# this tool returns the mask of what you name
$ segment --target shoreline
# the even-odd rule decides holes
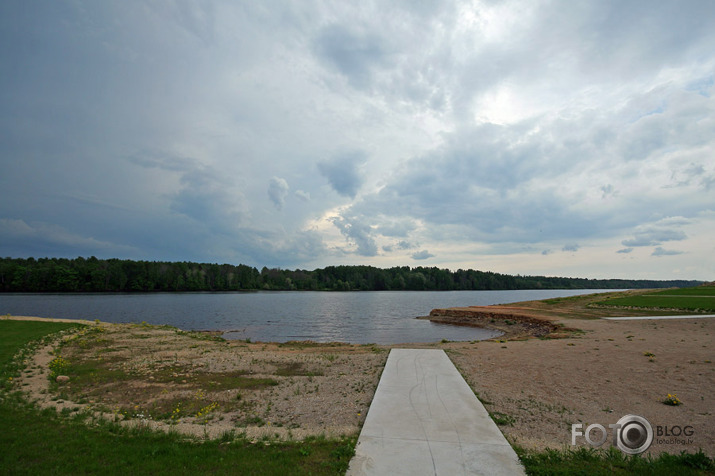
[[[107,324],[69,319],[57,321],[90,324],[74,333],[79,336],[62,347],[62,356],[72,361],[99,355],[115,355],[121,371],[140,371],[124,389],[143,393],[152,388],[174,392],[188,404],[197,400],[198,383],[207,372],[248,372],[245,377],[274,379],[282,384],[259,390],[241,390],[242,400],[226,399],[208,389],[204,407],[215,400],[234,406],[216,414],[207,424],[191,424],[193,416],[169,428],[212,434],[231,428],[252,438],[281,432],[286,438],[299,438],[312,434],[357,434],[364,420],[390,348],[439,348],[445,351],[511,443],[534,450],[571,448],[571,424],[600,424],[606,427],[628,414],[642,415],[655,428],[693,426],[692,442],[671,442],[655,440],[648,454],[704,451],[709,456],[715,456],[715,407],[708,389],[715,388],[715,319],[613,320],[600,319],[603,310],[565,310],[541,303],[519,303],[515,305],[488,308],[500,316],[480,318],[491,326],[500,324],[513,334],[489,340],[390,345],[328,344],[304,342],[272,343],[213,340],[208,336],[141,324]],[[131,406],[153,401],[142,394],[123,396],[104,386],[89,387],[86,391],[95,395],[88,398],[111,409],[120,404]],[[556,330],[541,336],[520,333],[516,315],[522,315],[526,324],[537,317]],[[41,387],[27,398],[42,398],[57,409],[78,407],[76,401],[66,400],[60,405],[50,400],[54,390],[44,394]],[[130,410],[122,424],[148,425]],[[662,402],[670,394],[675,394],[684,404],[670,407]],[[47,370],[33,371],[38,382],[48,386]],[[56,320],[29,316],[12,316],[14,320]],[[15,387],[27,392],[26,376],[21,377]],[[166,365],[174,365],[178,376],[172,378]],[[468,313],[485,312],[478,308],[465,308]],[[288,377],[277,377],[283,371],[293,372]],[[261,418],[266,423],[245,423]],[[47,364],[27,367],[47,369]],[[103,341],[113,335],[114,343]],[[73,379],[72,388],[82,383]],[[589,446],[581,438],[579,446]]]
[[[14,320],[77,323],[85,325],[132,325],[132,323],[114,323],[98,320],[91,321],[84,319],[52,318],[36,316],[27,316],[1,315],[0,320]],[[316,345],[328,345],[361,346],[368,345],[365,343],[357,343],[342,341],[324,342],[320,342],[312,340],[293,340],[282,342],[250,340],[252,343],[269,344],[273,344],[277,345],[295,343],[308,343]],[[482,339],[477,341],[484,341],[503,338],[510,329],[506,326],[492,325],[478,325],[471,323],[462,324],[458,322],[442,322],[435,320],[434,322],[459,326],[475,327],[484,328],[497,331],[502,331],[502,335],[486,339]],[[232,330],[185,330],[177,327],[176,329],[186,332],[194,332],[210,336],[222,338],[223,334],[236,331]],[[433,342],[401,342],[390,344],[374,344],[381,347],[387,347],[396,346],[403,347],[407,345],[416,346],[421,346],[432,345],[440,342],[440,339]],[[247,339],[230,339],[224,338],[228,342],[242,343]],[[453,342],[472,342],[474,339],[462,341],[450,341]],[[429,317],[418,317],[415,319],[428,319],[433,320]],[[161,327],[163,325],[152,325],[153,326]]]
[[[92,321],[84,319],[51,318],[36,316],[25,316],[5,315],[0,316],[0,320],[11,320],[34,321],[56,322],[67,323],[77,323],[85,325],[94,325],[102,323],[109,324],[102,321]]]

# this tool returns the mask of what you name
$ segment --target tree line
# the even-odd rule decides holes
[[[75,259],[55,258],[0,258],[0,292],[168,292],[265,290],[359,291],[376,290],[416,290],[420,291],[550,289],[610,289],[680,287],[694,286],[703,283],[699,281],[671,280],[667,281],[581,278],[509,275],[471,269],[452,271],[435,267],[395,267],[384,269],[371,266],[330,266],[310,271],[301,269],[291,270],[263,267],[260,271],[254,267],[243,265],[103,259],[79,257]]]

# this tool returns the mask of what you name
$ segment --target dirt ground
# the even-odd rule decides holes
[[[231,432],[253,438],[302,439],[309,436],[333,436],[356,435],[361,428],[387,357],[387,349],[369,345],[322,344],[299,342],[282,344],[224,341],[209,334],[181,331],[174,328],[132,324],[91,323],[87,328],[65,334],[55,341],[39,349],[16,385],[41,407],[56,407],[59,412],[67,414],[83,411],[129,425],[140,425],[194,436],[215,438]],[[58,375],[69,377],[69,381],[60,383],[48,378],[53,367]]]
[[[310,435],[357,435],[364,420],[388,354],[389,347],[306,343],[274,344],[217,341],[207,335],[181,332],[169,327],[103,324],[90,326],[38,351],[17,385],[42,406],[54,406],[65,413],[88,409],[119,421],[215,438],[230,430],[251,437],[303,438]],[[715,318],[664,320],[610,321],[595,318],[597,313],[546,306],[542,303],[521,303],[518,307],[488,308],[513,320],[521,313],[529,323],[520,327],[490,316],[480,324],[505,329],[508,335],[489,341],[392,346],[395,347],[443,347],[512,443],[531,449],[570,447],[572,423],[599,423],[606,428],[628,413],[643,416],[650,422],[656,435],[650,453],[702,450],[715,457],[715,368],[713,351]],[[50,383],[48,365],[58,355],[85,370],[64,384]],[[669,406],[661,402],[674,393],[683,405]],[[547,321],[548,335],[531,321],[535,318]],[[586,444],[580,436],[576,443]]]
[[[454,343],[444,346],[454,363],[494,417],[503,423],[500,427],[510,441],[528,449],[559,448],[570,447],[572,441],[571,424],[582,423],[582,430],[592,424],[601,424],[607,429],[625,415],[631,414],[645,417],[653,427],[654,439],[649,452],[654,453],[702,450],[715,457],[715,318],[612,321],[602,317],[684,314],[670,310],[654,310],[610,308],[597,304],[612,294],[589,295],[495,306],[432,310],[431,319],[462,324],[470,321],[497,328],[505,332],[504,337],[474,344]],[[669,394],[676,395],[682,405],[672,406],[663,403]],[[649,290],[632,290],[611,295],[642,294]],[[576,437],[576,444],[588,445],[583,437]],[[613,440],[612,429],[608,431],[608,446]]]
[[[715,333],[715,318],[637,321],[581,320],[567,324],[583,330],[584,334],[562,339],[531,339],[523,341],[487,342],[447,345],[448,354],[490,412],[511,422],[500,427],[511,442],[530,449],[571,447],[571,423],[583,423],[583,429],[596,422],[607,428],[627,414],[642,415],[650,422],[656,435],[650,451],[654,453],[704,450],[709,456],[715,456],[715,370],[713,346]],[[669,394],[675,394],[683,405],[671,406],[662,403]],[[692,427],[692,436],[674,438],[664,436],[684,433],[687,426]],[[585,444],[584,437],[578,437],[576,443]],[[660,426],[663,437],[656,436]],[[613,435],[609,430],[609,445]]]

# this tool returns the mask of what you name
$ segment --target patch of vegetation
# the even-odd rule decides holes
[[[74,361],[69,363],[66,369],[66,375],[70,376],[73,386],[78,388],[87,387],[94,387],[105,384],[111,383],[115,383],[119,384],[134,377],[134,374],[118,369],[110,368],[110,362],[102,362],[103,366],[94,361]]]
[[[578,301],[583,300],[590,297],[590,295],[578,295],[576,296],[561,297],[546,299],[540,301],[549,305],[553,305],[565,303]]]
[[[658,456],[640,455],[630,456],[613,447],[606,450],[582,447],[576,449],[556,450],[548,449],[542,452],[528,451],[516,446],[514,447],[528,475],[612,475],[616,474],[629,475],[705,475],[712,474],[715,470],[715,461],[704,454],[701,450],[696,453],[689,453],[683,452],[677,455],[663,453]]]
[[[492,419],[497,425],[504,426],[512,426],[515,421],[513,417],[509,415],[499,412],[491,412],[490,415]]]
[[[185,331],[177,329],[175,331],[177,335],[190,337],[190,338],[198,340],[218,342],[227,342],[225,338],[223,338],[220,332]]]
[[[307,370],[302,362],[288,362],[282,363],[272,362],[272,364],[276,366],[276,371],[273,373],[278,376],[288,377],[293,376],[321,376],[325,374],[320,370]]]
[[[137,475],[250,474],[273,475],[298,474],[342,474],[346,471],[356,443],[355,438],[339,439],[314,438],[302,442],[254,441],[230,434],[216,440],[204,441],[191,440],[179,435],[151,431],[145,428],[127,428],[98,418],[87,425],[88,414],[70,411],[64,416],[59,415],[52,409],[41,411],[23,400],[19,394],[11,391],[14,380],[24,367],[24,349],[29,349],[28,344],[51,333],[78,327],[73,324],[1,320],[0,325],[0,423],[0,468],[12,474],[76,474]],[[201,405],[195,414],[210,407],[211,402]]]
[[[173,365],[168,367],[164,367],[150,373],[156,383],[172,383],[185,385],[189,388],[206,388],[212,391],[217,391],[235,389],[261,389],[279,384],[275,379],[267,378],[262,378],[246,377],[248,371],[214,372],[200,372],[185,365]]]
[[[255,426],[262,427],[266,425],[266,423],[264,419],[256,415],[253,415],[236,421],[236,426],[240,427]]]
[[[379,347],[377,344],[373,343],[368,343],[370,344],[364,344],[360,346],[362,347],[369,350],[374,353],[378,354],[387,352],[388,350],[384,348]]]
[[[611,306],[630,307],[649,308],[674,309],[698,312],[715,312],[715,299],[708,297],[674,296],[665,296],[644,295],[610,300],[606,303]]]
[[[661,291],[650,293],[651,295],[680,296],[706,296],[715,297],[715,286],[698,286],[696,287],[681,288],[673,289],[669,289]]]
[[[668,394],[666,398],[661,402],[665,404],[666,405],[673,406],[677,406],[682,405],[682,401],[674,394]]]
[[[24,362],[41,340],[49,334],[70,330],[84,326],[72,323],[59,323],[34,321],[29,326],[27,321],[0,320],[0,366],[0,391],[12,389],[13,381],[19,376],[21,371],[25,366]]]
[[[593,304],[599,306],[654,309],[681,310],[687,312],[715,312],[715,286],[702,286],[691,288],[671,289],[664,291],[621,297],[616,297],[599,301]]]
[[[279,348],[291,348],[298,349],[315,348],[338,347],[345,345],[337,342],[325,343],[321,343],[310,341],[290,341],[286,342],[277,344]]]

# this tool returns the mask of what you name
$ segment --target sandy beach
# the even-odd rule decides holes
[[[449,355],[490,412],[505,416],[512,423],[500,426],[511,443],[534,449],[570,447],[572,423],[583,423],[583,428],[596,422],[607,428],[629,413],[642,416],[652,424],[655,433],[660,425],[664,434],[680,433],[687,425],[693,428],[689,438],[656,437],[650,451],[656,453],[704,450],[710,456],[715,455],[715,402],[712,397],[715,386],[714,352],[715,318],[686,320],[630,321],[584,320],[567,324],[583,330],[583,334],[561,339],[531,339],[522,341],[484,342],[475,345],[451,344],[447,346]],[[684,404],[670,407],[662,402],[669,394],[675,394]],[[576,442],[585,443],[582,437]]]

